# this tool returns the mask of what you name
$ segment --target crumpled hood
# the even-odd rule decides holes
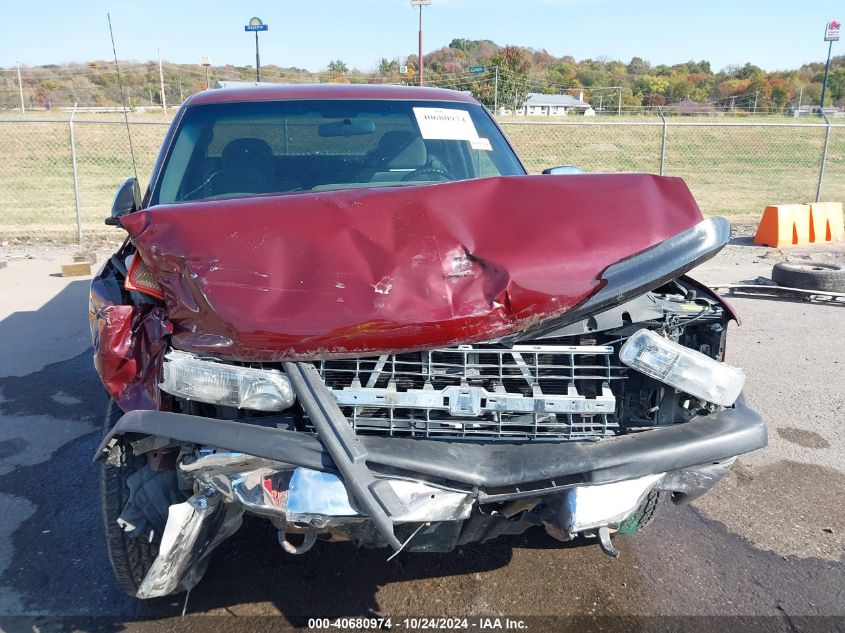
[[[162,205],[126,216],[121,220],[144,261],[163,289],[168,317],[174,327],[172,344],[179,349],[245,360],[309,359],[431,348],[495,339],[560,316],[600,288],[602,272],[610,265],[694,226],[703,216],[682,179],[639,174],[506,177],[417,186],[349,190]]]

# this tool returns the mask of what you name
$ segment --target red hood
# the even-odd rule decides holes
[[[526,329],[539,321],[558,317],[601,287],[601,274],[609,265],[656,244],[698,223],[703,218],[686,185],[680,179],[637,174],[536,176],[485,179],[421,186],[349,190],[165,205],[132,214],[122,220],[140,254],[163,288],[168,315],[174,326],[173,345],[181,349],[247,360],[301,359],[430,348],[492,339]]]

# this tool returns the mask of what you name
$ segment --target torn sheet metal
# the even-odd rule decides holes
[[[165,337],[169,335],[171,330],[161,307],[150,305],[116,305],[107,299],[107,292],[96,279],[92,285],[90,312],[92,341],[94,350],[94,364],[106,390],[123,412],[138,409],[153,410],[160,409],[160,392],[157,386],[160,379],[161,364],[167,347]]]
[[[537,176],[483,179],[422,186],[358,189],[163,205],[125,216],[121,221],[164,292],[168,318],[174,324],[173,345],[184,350],[246,360],[303,359],[420,349],[489,340],[526,329],[539,322],[559,316],[600,288],[602,271],[613,263],[648,248],[698,223],[703,217],[682,179],[638,174],[614,174],[571,177]]]

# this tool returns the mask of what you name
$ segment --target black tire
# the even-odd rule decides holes
[[[653,521],[657,513],[662,496],[659,491],[652,490],[641,503],[636,512],[618,527],[617,533],[622,534],[630,534],[641,531]]]
[[[845,292],[845,267],[833,263],[810,261],[787,261],[775,264],[772,271],[772,279],[783,287],[834,292]]]
[[[118,522],[130,497],[129,477],[147,467],[147,456],[135,456],[130,446],[119,443],[110,449],[110,454],[101,466],[101,508],[108,556],[119,584],[126,593],[134,597],[143,580],[158,554],[166,517],[157,516],[153,513],[147,518],[143,535],[133,535],[123,529]],[[123,413],[112,402],[105,422],[110,429]],[[173,493],[179,495],[178,488]]]

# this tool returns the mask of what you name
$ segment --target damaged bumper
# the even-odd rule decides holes
[[[354,540],[389,546],[394,550],[447,551],[460,544],[508,533],[508,520],[521,515],[520,525],[542,524],[551,535],[564,541],[583,533],[597,535],[605,552],[617,555],[609,539],[609,529],[623,529],[649,494],[659,490],[671,491],[676,502],[687,502],[710,490],[728,470],[736,456],[765,446],[767,435],[762,419],[740,398],[733,407],[691,422],[593,442],[533,443],[476,443],[356,436],[311,366],[289,364],[286,368],[302,404],[314,421],[318,436],[245,423],[156,411],[136,411],[125,414],[104,438],[96,456],[104,456],[119,437],[138,451],[184,443],[206,447],[199,457],[178,463],[182,476],[194,482],[194,496],[185,503],[172,506],[159,553],[137,595],[143,598],[162,596],[197,584],[213,548],[238,528],[243,512],[266,517],[279,529],[281,546],[292,555],[305,552],[313,545],[319,533],[333,540]],[[503,519],[495,530],[479,533],[472,516],[477,507],[487,515],[495,508]],[[304,534],[301,546],[292,545],[286,538],[287,533]],[[408,545],[424,527],[432,538],[418,537],[413,545]]]
[[[545,490],[583,484],[611,483],[723,460],[766,446],[767,434],[763,419],[740,397],[734,406],[691,422],[588,443],[491,443],[455,442],[362,436],[357,439],[367,452],[367,463],[373,472],[397,473],[402,476],[437,480],[479,489],[479,501],[496,501]],[[316,437],[302,433],[237,422],[158,411],[133,411],[124,415],[105,437],[98,450],[97,457],[104,455],[114,438],[130,434],[164,438],[175,443],[187,442],[299,466],[317,471],[338,472],[337,467],[325,445]]]

